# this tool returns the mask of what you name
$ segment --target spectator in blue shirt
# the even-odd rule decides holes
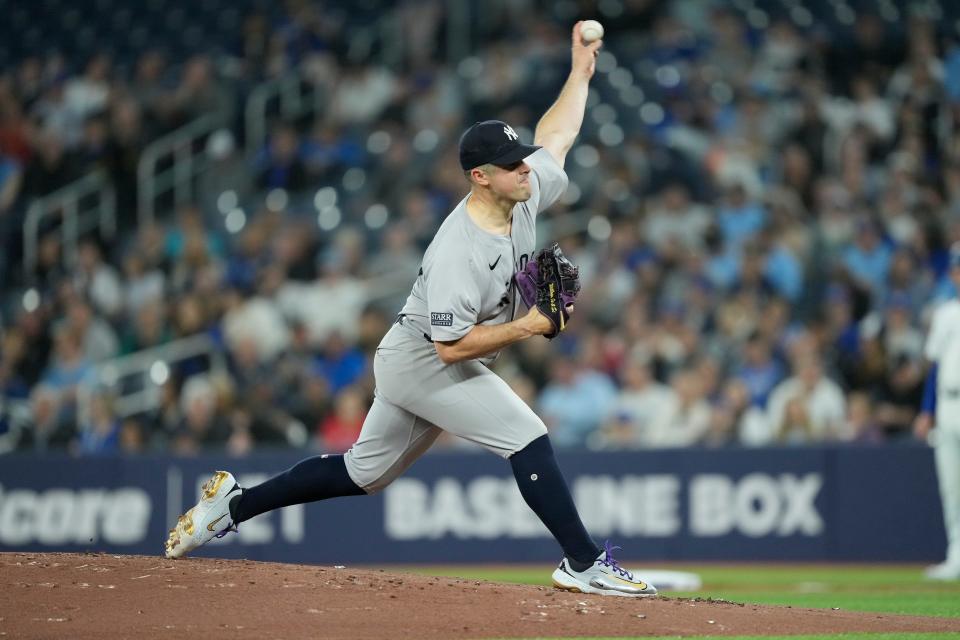
[[[362,165],[364,161],[364,149],[358,142],[340,130],[335,125],[321,121],[315,126],[310,137],[303,142],[301,152],[305,166],[312,180],[332,180],[348,168]]]
[[[44,385],[58,392],[69,400],[74,400],[77,386],[84,378],[92,372],[92,363],[84,357],[80,338],[72,329],[62,324],[55,331],[55,349],[52,362],[46,371],[41,381]]]
[[[866,287],[876,296],[883,293],[892,258],[892,253],[889,247],[885,244],[875,223],[866,218],[857,222],[853,244],[843,253],[842,262],[853,278]]]
[[[764,276],[778,294],[792,301],[797,300],[802,292],[804,278],[803,267],[793,252],[781,243],[775,241],[771,238],[767,250],[764,269]]]
[[[103,392],[92,394],[89,407],[89,415],[82,418],[79,434],[78,451],[81,455],[96,455],[117,453],[120,449],[120,422],[112,410],[110,398]]]
[[[259,153],[255,161],[255,170],[258,176],[257,183],[262,189],[275,189],[280,188],[292,191],[299,191],[308,185],[307,172],[306,167],[300,156],[299,144],[296,131],[290,126],[281,126],[274,133],[266,148]]]
[[[732,287],[736,281],[740,269],[739,258],[739,247],[733,248],[729,247],[725,241],[723,233],[716,225],[711,225],[704,234],[704,243],[706,250],[704,269],[704,274],[714,287],[722,290],[726,290]]]
[[[314,360],[312,369],[314,373],[323,377],[328,383],[331,393],[335,394],[341,390],[352,385],[361,379],[367,368],[366,358],[360,349],[347,343],[339,333],[335,331],[330,334],[324,345],[324,352]]]
[[[784,378],[784,367],[773,357],[771,347],[764,339],[754,336],[745,345],[743,362],[735,373],[735,377],[744,383],[750,395],[750,403],[757,407],[764,407],[771,391]]]
[[[765,225],[767,218],[765,209],[759,204],[750,200],[744,186],[736,182],[727,189],[724,200],[718,209],[718,223],[724,239],[728,246],[735,248],[740,246],[747,240],[755,236]]]
[[[551,369],[552,379],[544,389],[538,399],[540,413],[551,432],[551,439],[557,447],[582,447],[591,433],[597,430],[607,417],[604,409],[614,406],[618,391],[608,376],[601,372],[589,369],[581,369],[567,358],[562,356],[554,359]]]

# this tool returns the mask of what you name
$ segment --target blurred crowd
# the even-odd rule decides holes
[[[350,52],[342,14],[308,2],[287,2],[279,15],[247,12],[238,39],[222,53],[178,57],[149,47],[127,68],[102,52],[81,63],[55,54],[29,57],[0,70],[0,274],[3,284],[0,356],[0,452],[65,449],[79,455],[118,452],[225,450],[237,456],[265,446],[344,451],[354,442],[373,395],[370,355],[403,303],[434,230],[468,189],[455,155],[460,131],[477,119],[504,118],[529,142],[537,119],[557,94],[569,67],[569,26],[579,17],[598,17],[608,25],[582,133],[566,162],[571,187],[541,221],[540,245],[555,238],[581,268],[583,289],[571,328],[555,340],[530,339],[505,351],[493,366],[545,420],[556,447],[604,449],[797,445],[831,442],[907,442],[923,389],[925,331],[932,305],[957,293],[946,274],[946,249],[960,237],[960,35],[928,11],[882,8],[830,20],[791,2],[763,11],[707,2],[492,3],[483,20],[467,25],[475,48],[456,60],[445,2],[421,0],[390,9],[404,46],[400,57],[359,59]],[[23,270],[22,226],[27,205],[98,167],[108,173],[117,191],[119,236],[110,243],[92,233],[81,240],[74,265],[65,264],[59,229],[44,229],[35,270]],[[213,168],[198,179],[195,199],[144,227],[137,220],[137,162],[146,143],[203,114],[215,116],[221,129],[201,142]],[[297,67],[322,101],[306,117],[274,122],[263,145],[246,142],[241,115],[252,87]],[[161,356],[137,382],[109,376],[111,362],[195,336],[206,336],[209,349]],[[469,446],[445,437],[437,447]]]

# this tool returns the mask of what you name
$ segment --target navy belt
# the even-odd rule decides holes
[[[401,313],[397,315],[397,317],[394,324],[398,324],[403,327],[416,331],[413,327],[408,327],[404,324],[404,320],[406,317],[406,315]],[[424,332],[420,332],[426,341],[432,344],[434,342],[430,336]]]

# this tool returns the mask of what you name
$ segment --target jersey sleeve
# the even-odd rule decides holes
[[[940,355],[945,352],[947,345],[947,324],[946,320],[947,310],[944,305],[935,309],[931,321],[931,325],[924,349],[924,356],[931,362],[938,363],[940,359]]]
[[[541,148],[523,160],[531,167],[532,196],[528,202],[530,210],[535,214],[546,209],[556,201],[566,189],[568,184],[568,177],[563,169],[546,149]]]
[[[449,341],[461,338],[468,333],[477,322],[481,305],[481,296],[472,262],[462,254],[443,256],[433,262],[426,274],[426,292],[431,338],[436,341]]]

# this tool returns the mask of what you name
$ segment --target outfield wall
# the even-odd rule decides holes
[[[598,541],[609,538],[624,548],[624,557],[640,560],[929,561],[941,559],[945,543],[931,449],[918,446],[744,450],[676,450],[652,452],[566,453],[559,457],[585,522]],[[524,503],[515,487],[508,462],[487,453],[437,453],[422,458],[407,474],[377,496],[339,499],[265,514],[242,525],[239,533],[210,544],[203,555],[283,561],[350,564],[369,563],[533,562],[558,560],[558,548]],[[261,481],[300,460],[299,454],[263,454],[240,459],[221,457],[182,458],[164,457],[89,458],[0,456],[0,551],[55,550],[161,554],[166,531],[181,511],[195,502],[200,485],[213,469],[230,469],[246,485]]]

